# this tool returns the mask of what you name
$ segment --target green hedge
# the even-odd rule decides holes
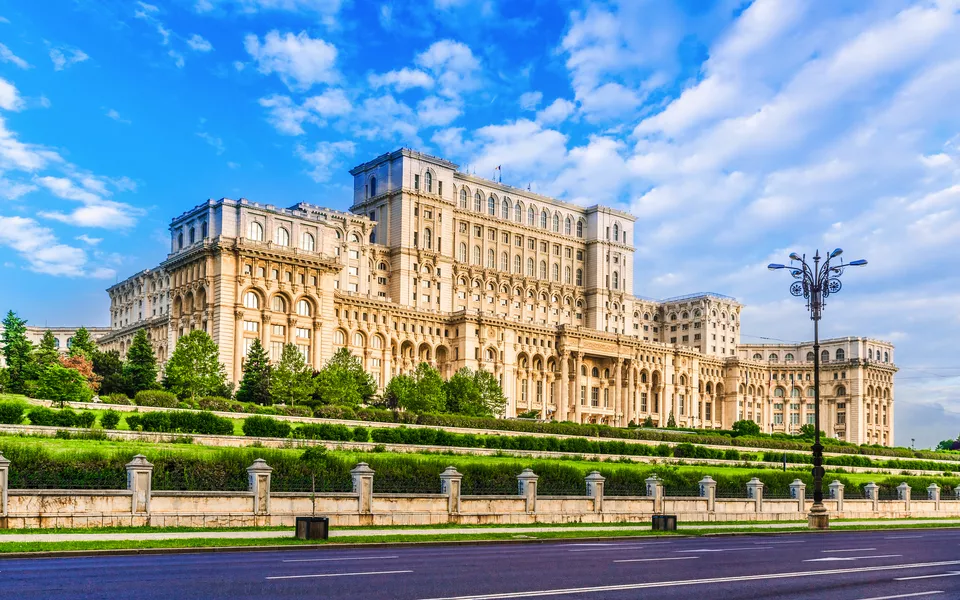
[[[170,392],[159,390],[141,390],[136,395],[133,402],[138,406],[172,408],[177,408],[180,402],[176,395]]]
[[[211,435],[232,435],[234,431],[233,422],[229,419],[217,416],[207,411],[172,411],[168,412],[151,412],[140,415],[128,415],[125,419],[130,430],[139,430],[151,432],[186,433],[191,433]]]
[[[96,418],[95,412],[87,411],[77,413],[68,408],[60,410],[51,409],[46,407],[35,407],[31,409],[27,415],[31,425],[43,426],[72,427],[91,428],[95,424]]]
[[[10,401],[0,402],[0,424],[20,424],[23,420],[27,406],[24,402]]]
[[[291,427],[289,423],[264,416],[252,416],[245,419],[242,428],[245,436],[256,437],[262,437],[285,438],[289,436],[291,431]]]
[[[101,425],[104,429],[117,429],[121,418],[120,413],[112,409],[108,409],[102,414],[100,419]]]

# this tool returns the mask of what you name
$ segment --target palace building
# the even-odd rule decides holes
[[[603,206],[583,207],[463,173],[455,163],[403,148],[353,168],[353,203],[347,213],[301,202],[285,208],[238,199],[209,200],[172,219],[170,252],[165,261],[109,288],[112,332],[99,340],[102,346],[126,352],[135,331],[145,327],[162,363],[182,335],[197,328],[208,332],[220,346],[220,357],[233,381],[241,379],[243,357],[256,337],[276,360],[285,344],[295,344],[314,368],[320,368],[341,346],[350,349],[383,388],[392,377],[427,361],[447,377],[462,367],[487,370],[498,376],[508,400],[507,417],[535,410],[543,418],[624,426],[650,419],[665,426],[671,414],[679,427],[728,428],[740,418],[754,419],[766,432],[795,431],[812,420],[812,345],[741,345],[740,305],[734,298],[709,292],[658,301],[634,295],[634,215]],[[861,337],[823,341],[822,389],[824,429],[831,436],[859,443],[893,444],[893,345]]]

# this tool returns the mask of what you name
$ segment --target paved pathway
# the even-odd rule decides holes
[[[266,531],[224,531],[117,533],[70,533],[0,534],[0,543],[9,542],[117,541],[128,540],[135,541],[177,539],[261,539],[294,537],[293,529]],[[373,529],[331,529],[330,538],[349,537],[404,536],[429,536],[462,534],[466,535],[489,533],[522,535],[532,533],[555,532],[599,532],[622,531],[626,532],[649,531],[651,526],[644,524],[631,525],[577,526],[483,527],[466,528],[421,528],[401,529],[395,528]],[[702,522],[679,523],[680,530],[690,529],[718,531],[753,528],[768,529],[806,529],[807,523],[797,522],[746,524],[733,524]],[[833,522],[830,527],[837,528],[857,526],[910,525],[921,525],[936,524],[960,526],[960,519],[929,520],[915,519],[891,520],[879,522],[875,520]]]

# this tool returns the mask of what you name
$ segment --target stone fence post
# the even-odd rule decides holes
[[[454,515],[460,513],[461,503],[461,487],[463,475],[458,472],[454,466],[449,466],[440,474],[441,486],[441,494],[447,495],[448,503],[448,513]]]
[[[764,484],[757,478],[755,477],[746,483],[747,491],[747,495],[748,499],[753,499],[755,503],[755,511],[759,513],[762,511],[762,506],[763,490]]]
[[[898,499],[905,502],[905,507],[908,512],[910,510],[911,498],[911,488],[906,482],[902,482],[897,488],[898,495]]]
[[[586,489],[586,495],[593,499],[593,504],[594,512],[598,513],[602,512],[602,508],[604,492],[604,486],[605,478],[597,471],[592,471],[585,477]]]
[[[830,499],[836,500],[837,504],[837,512],[842,513],[844,509],[843,507],[844,499],[844,490],[845,486],[837,480],[828,485]]]
[[[248,476],[248,490],[253,493],[253,512],[257,515],[265,515],[270,513],[270,499],[272,468],[262,459],[258,458],[247,468]]]
[[[931,483],[927,490],[929,500],[933,500],[935,503],[935,510],[938,511],[940,510],[941,493],[940,487],[935,483]]]
[[[864,491],[868,499],[872,500],[874,514],[879,512],[879,486],[874,483],[875,482],[871,482],[864,486]]]
[[[707,512],[715,512],[716,490],[717,482],[708,475],[699,481],[699,487],[700,497],[707,499]]]
[[[956,500],[960,501],[960,485],[958,485],[954,488],[954,492],[956,499]]]
[[[144,455],[137,454],[130,462],[125,465],[127,473],[127,489],[132,491],[132,497],[131,514],[149,514],[152,489],[152,474],[154,465],[148,461]]]
[[[654,475],[645,480],[646,486],[646,496],[653,498],[653,509],[654,513],[661,513],[663,510],[663,486],[662,482],[658,476]]]
[[[798,501],[798,509],[800,513],[805,513],[805,483],[799,479],[795,479],[789,486],[791,498]]]
[[[526,468],[517,476],[518,484],[518,493],[525,498],[525,509],[527,513],[536,513],[537,491],[537,482],[539,478],[530,468]]]
[[[352,486],[353,493],[358,494],[358,512],[361,514],[370,514],[372,510],[373,480],[374,472],[367,463],[362,462],[357,464],[355,468],[350,471],[352,478]]]
[[[8,498],[8,493],[9,469],[10,461],[4,457],[0,451],[0,516],[7,516]]]

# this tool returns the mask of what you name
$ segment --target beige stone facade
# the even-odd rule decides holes
[[[29,325],[26,328],[26,337],[35,346],[39,346],[45,333],[49,331],[53,334],[56,347],[61,354],[66,354],[72,344],[73,338],[80,326],[72,327],[68,326],[54,327],[45,327]],[[102,338],[114,332],[110,327],[86,327],[89,333],[91,338],[99,343]],[[6,366],[4,357],[0,353],[0,367]],[[4,331],[2,325],[0,325],[0,332]]]
[[[508,400],[507,417],[534,410],[543,418],[624,425],[648,418],[664,426],[672,412],[678,426],[726,428],[744,414],[774,432],[775,392],[763,397],[757,391],[781,366],[757,359],[739,343],[741,305],[731,297],[709,293],[658,301],[634,295],[634,215],[601,206],[582,207],[462,173],[453,163],[403,148],[353,168],[354,195],[350,213],[303,203],[284,208],[244,200],[209,200],[171,220],[171,254],[157,269],[144,271],[110,288],[113,332],[102,340],[104,346],[124,350],[137,329],[145,326],[163,362],[181,335],[195,328],[207,331],[221,347],[221,358],[234,382],[241,377],[242,361],[251,341],[258,336],[274,359],[286,343],[296,344],[317,369],[340,347],[349,347],[383,388],[392,377],[426,361],[448,376],[461,367],[489,370],[499,377]],[[864,407],[846,411],[851,425],[842,430],[845,440],[860,441],[876,431],[880,443],[892,444],[892,362],[868,361],[846,373],[860,382],[849,385],[850,401]],[[887,425],[864,425],[870,389],[885,401]],[[882,348],[892,360],[891,344],[856,338],[846,343]],[[749,372],[755,395],[750,397]]]

